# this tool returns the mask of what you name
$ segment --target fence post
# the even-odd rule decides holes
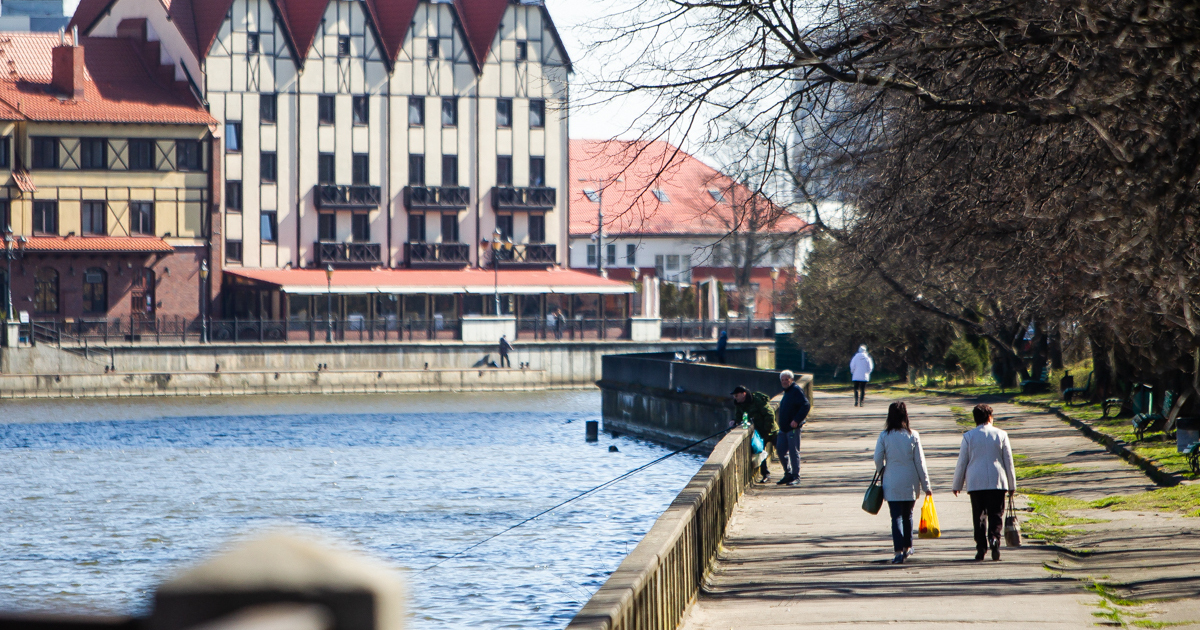
[[[233,341],[235,342],[239,341],[239,329],[238,318],[235,316],[233,320],[234,325],[233,328]]]

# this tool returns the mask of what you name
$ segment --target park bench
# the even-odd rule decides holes
[[[1153,411],[1153,393],[1148,394],[1145,412],[1135,409],[1135,414],[1132,420],[1132,424],[1138,441],[1143,441],[1145,433],[1164,430],[1176,395],[1174,392],[1168,391],[1164,396],[1161,412]],[[1136,406],[1137,400],[1136,396],[1133,400]]]
[[[1022,394],[1030,394],[1043,393],[1050,390],[1050,384],[1049,380],[1050,374],[1050,368],[1048,363],[1043,369],[1038,379],[1033,379],[1022,381],[1020,385]]]
[[[1064,388],[1062,393],[1065,403],[1072,406],[1086,404],[1089,400],[1086,394],[1091,388],[1092,380],[1094,372],[1089,372],[1085,383],[1083,387],[1075,387],[1071,386]],[[1075,396],[1079,396],[1080,402],[1075,403]],[[1069,374],[1063,378],[1066,380],[1069,376]],[[1071,383],[1073,386],[1073,378]]]
[[[1193,442],[1184,448],[1183,453],[1186,459],[1190,469],[1195,474],[1200,474],[1200,441],[1196,442]]]

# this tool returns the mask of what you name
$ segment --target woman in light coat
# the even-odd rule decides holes
[[[975,539],[977,551],[975,561],[983,560],[989,547],[994,561],[1000,560],[1000,539],[1003,530],[1005,495],[1012,496],[1016,488],[1016,482],[1011,445],[1007,433],[994,426],[993,410],[989,405],[981,404],[972,409],[976,428],[964,434],[955,471],[952,490],[955,496],[965,488],[970,496]]]
[[[893,564],[903,563],[912,553],[912,515],[916,500],[922,491],[932,497],[923,451],[918,433],[910,429],[905,402],[894,402],[889,407],[885,428],[878,438],[874,454],[875,470],[883,470],[882,481],[883,494],[889,508],[894,551]]]

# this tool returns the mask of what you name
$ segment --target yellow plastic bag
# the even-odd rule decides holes
[[[936,538],[940,537],[940,527],[934,503],[931,496],[926,495],[921,511],[921,515],[918,530],[918,538]]]

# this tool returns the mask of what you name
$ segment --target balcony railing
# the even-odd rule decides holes
[[[368,266],[382,264],[380,243],[351,243],[329,242],[314,242],[315,261],[318,266],[330,264],[352,266]]]
[[[501,249],[494,252],[501,265],[510,264],[551,265],[557,263],[556,244],[520,244],[515,246],[511,250]]]
[[[409,266],[418,265],[432,265],[463,266],[469,264],[470,246],[464,243],[431,243],[411,242],[405,244],[405,259]]]
[[[493,209],[498,210],[552,210],[556,204],[556,189],[544,187],[493,187],[491,196]]]
[[[377,186],[353,185],[329,185],[319,184],[314,187],[315,205],[320,208],[346,208],[353,209],[378,207],[381,203],[381,189]]]
[[[404,206],[410,210],[432,210],[449,209],[456,210],[465,208],[470,205],[470,188],[464,187],[406,186],[403,191]]]

